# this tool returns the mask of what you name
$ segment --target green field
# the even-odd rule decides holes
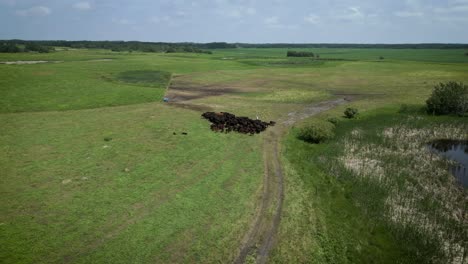
[[[304,49],[320,54],[320,60],[301,58],[286,58],[286,49],[241,49],[213,50],[213,54],[114,52],[103,50],[66,50],[43,54],[0,54],[0,61],[51,61],[47,63],[24,65],[0,65],[0,167],[2,171],[0,191],[0,259],[6,263],[231,263],[238,254],[247,230],[251,227],[262,196],[266,134],[254,135],[212,133],[208,122],[200,117],[201,110],[226,111],[264,120],[281,120],[311,104],[350,95],[353,101],[312,118],[338,117],[337,137],[326,144],[312,145],[298,140],[295,133],[302,123],[287,131],[281,142],[281,160],[285,183],[284,203],[277,238],[269,259],[276,263],[446,263],[467,252],[466,229],[453,237],[451,255],[440,249],[444,237],[430,236],[430,229],[401,228],[400,222],[390,222],[385,201],[393,197],[389,190],[371,181],[355,181],[352,171],[332,166],[347,157],[345,145],[349,142],[367,148],[392,149],[382,137],[382,131],[396,126],[424,130],[447,126],[462,132],[468,125],[467,117],[430,117],[420,110],[436,83],[450,81],[468,82],[468,57],[463,50],[341,49]],[[400,165],[410,172],[416,169],[395,156],[387,159],[380,156],[361,156],[370,159],[381,159],[386,172],[395,176],[395,189],[409,194],[408,184],[398,185],[401,181],[415,182],[413,173],[397,174]],[[442,219],[446,212],[442,205],[434,205],[434,213],[427,216],[427,225],[435,225],[448,236],[460,227],[454,219]],[[466,209],[466,190],[454,190],[454,181],[447,181],[443,187],[459,198],[450,210]],[[344,107],[357,107],[362,114],[359,120],[345,120],[341,117]],[[410,113],[398,113],[402,104],[409,104]],[[356,129],[366,135],[356,138],[351,136]],[[163,96],[169,96],[175,103],[162,103]],[[468,139],[468,133],[459,132],[456,137]],[[431,192],[426,192],[424,201],[430,200]]]

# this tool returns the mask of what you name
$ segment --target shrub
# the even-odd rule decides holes
[[[335,135],[334,130],[335,126],[329,122],[324,121],[320,120],[315,120],[315,121],[306,125],[300,129],[298,134],[298,138],[307,142],[314,143],[319,143],[329,139],[332,139]]]
[[[432,94],[426,102],[427,108],[427,112],[431,114],[437,115],[454,114],[462,115],[468,113],[468,87],[462,83],[455,82],[451,81],[446,83],[441,83],[435,86],[433,90]]]
[[[328,118],[327,121],[335,125],[337,125],[339,121],[339,119],[335,117],[330,117],[332,118]]]
[[[358,114],[358,109],[354,108],[346,108],[346,110],[344,112],[344,116],[347,118],[352,119],[350,118],[355,118]]]
[[[384,60],[384,57],[382,56],[379,57],[380,60]]]

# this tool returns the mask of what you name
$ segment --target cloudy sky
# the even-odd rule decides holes
[[[468,0],[310,0],[82,0],[0,0],[0,39],[14,39],[117,40],[163,41],[178,42],[184,41],[201,42],[223,41],[230,42],[269,43],[277,42],[298,43],[442,43],[468,43]]]

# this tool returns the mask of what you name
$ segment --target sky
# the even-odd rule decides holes
[[[468,43],[468,0],[363,0],[359,1],[343,0],[176,0],[6,0],[0,0],[0,39],[55,40],[127,40],[173,42],[201,42],[286,43]]]

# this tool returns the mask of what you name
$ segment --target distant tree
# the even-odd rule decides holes
[[[183,49],[184,52],[187,52],[192,53],[190,52],[195,52],[195,49],[193,47],[189,46],[185,47]]]
[[[428,113],[437,115],[454,114],[463,115],[468,113],[468,87],[462,83],[455,82],[451,81],[446,83],[441,83],[435,86],[433,91],[430,97],[426,102],[427,108]]]
[[[42,46],[38,44],[33,42],[28,42],[30,43],[26,43],[24,50],[26,52],[32,52],[47,53],[51,51],[53,49],[50,47]]]
[[[467,53],[466,51],[465,56],[468,56],[468,52]]]
[[[287,57],[313,57],[315,56],[313,52],[297,51],[288,51],[287,53]]]
[[[18,48],[18,46],[12,43],[0,43],[0,53],[16,53],[21,52],[20,48]]]
[[[202,48],[211,49],[223,49],[236,48],[237,46],[233,44],[229,44],[225,42],[215,42],[211,43],[208,43],[203,45],[204,47]]]
[[[380,60],[384,60],[384,57],[382,56],[379,57]]]

